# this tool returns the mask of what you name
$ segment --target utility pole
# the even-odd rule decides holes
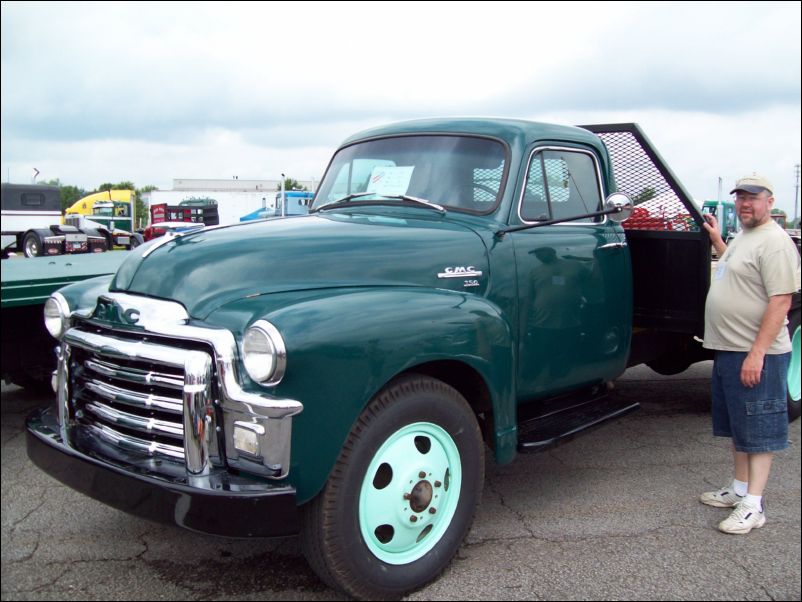
[[[281,210],[280,214],[282,217],[285,216],[285,211],[286,203],[285,196],[286,198],[285,189],[285,182],[286,178],[284,173],[281,173],[281,185],[280,189],[281,193],[280,198],[281,206]]]

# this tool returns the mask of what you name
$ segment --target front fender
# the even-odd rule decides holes
[[[72,312],[78,311],[84,315],[89,315],[96,305],[98,297],[109,292],[109,286],[114,274],[109,274],[80,281],[58,289],[67,302],[69,307]]]
[[[507,432],[515,427],[515,407],[511,385],[513,381],[513,348],[510,328],[499,309],[483,297],[445,290],[388,287],[379,289],[354,289],[312,294],[290,303],[276,305],[276,295],[247,299],[229,305],[210,316],[211,320],[241,333],[256,319],[267,319],[280,330],[287,348],[287,370],[283,381],[272,390],[247,382],[246,387],[301,401],[305,410],[293,420],[291,479],[297,489],[299,504],[309,500],[322,488],[356,419],[376,393],[398,374],[433,361],[450,360],[464,363],[481,375],[489,389],[493,405],[496,434]]]

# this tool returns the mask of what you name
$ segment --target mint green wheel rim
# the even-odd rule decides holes
[[[440,541],[451,523],[459,503],[462,475],[460,456],[457,446],[449,434],[436,424],[422,422],[409,425],[397,431],[386,440],[375,454],[364,477],[359,498],[359,525],[363,539],[369,549],[379,560],[392,565],[408,564],[424,556]]]
[[[801,396],[802,367],[800,365],[802,362],[802,351],[800,348],[802,345],[801,338],[800,327],[796,327],[792,337],[792,353],[789,367],[787,383],[789,395],[793,401],[799,401]]]

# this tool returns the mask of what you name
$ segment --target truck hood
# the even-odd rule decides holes
[[[364,214],[329,214],[277,219],[204,230],[171,240],[148,253],[151,246],[159,244],[159,239],[136,249],[120,268],[110,288],[114,290],[181,302],[192,317],[202,319],[226,303],[246,297],[289,291],[340,287],[425,286],[479,293],[484,290],[488,275],[486,248],[477,233],[466,227],[449,221],[448,217],[428,219]]]

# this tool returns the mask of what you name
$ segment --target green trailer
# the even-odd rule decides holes
[[[1,305],[2,313],[2,377],[5,381],[29,388],[44,388],[50,385],[50,377],[56,366],[56,358],[53,352],[55,342],[46,331],[42,317],[44,303],[53,292],[66,285],[96,277],[114,273],[129,253],[125,251],[11,259],[3,260],[0,266],[2,285]]]

